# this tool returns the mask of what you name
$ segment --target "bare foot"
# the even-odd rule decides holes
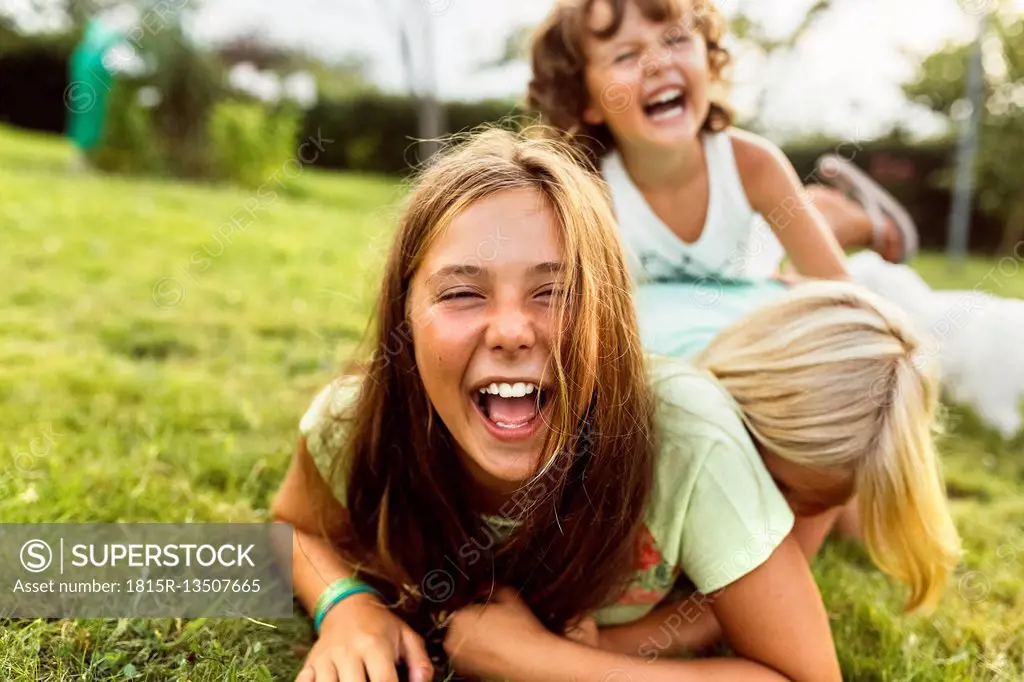
[[[882,258],[891,263],[902,263],[905,259],[905,252],[902,238],[899,229],[894,221],[890,217],[886,216],[884,220],[884,233],[880,244],[876,244],[872,247]]]
[[[899,263],[916,254],[919,247],[918,231],[913,219],[903,205],[864,171],[847,160],[834,155],[825,155],[818,160],[816,167],[822,178],[844,193],[850,193],[867,215],[872,231],[871,240],[872,248],[889,261]]]
[[[881,234],[876,240],[874,219],[862,205],[843,192],[835,188],[821,185],[810,185],[805,188],[813,204],[824,216],[841,246],[845,248],[856,247],[869,247],[876,251],[887,261],[896,263],[901,261],[905,255],[903,242],[898,226],[891,217],[883,213],[880,217],[882,224]]]

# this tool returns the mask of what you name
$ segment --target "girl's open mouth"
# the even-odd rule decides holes
[[[652,95],[644,104],[643,109],[650,120],[657,122],[669,120],[684,115],[686,104],[686,98],[683,89],[678,87],[670,87],[661,89]]]
[[[475,389],[471,398],[485,425],[494,436],[503,440],[519,440],[531,437],[544,420],[540,417],[548,401],[550,390],[531,382],[522,381],[511,383],[491,383]]]

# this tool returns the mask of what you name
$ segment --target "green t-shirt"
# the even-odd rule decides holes
[[[669,594],[678,578],[684,574],[698,590],[708,595],[739,579],[764,562],[790,531],[795,518],[772,480],[745,429],[734,402],[710,375],[699,371],[680,360],[653,356],[649,357],[649,380],[657,402],[655,483],[645,516],[645,527],[637,553],[635,576],[622,598],[594,615],[600,625],[627,623],[643,617]],[[357,398],[360,384],[355,378],[337,379],[320,392],[299,424],[309,452],[326,481],[333,457],[345,446],[345,415]],[[331,486],[340,503],[345,503],[345,489],[336,482]]]

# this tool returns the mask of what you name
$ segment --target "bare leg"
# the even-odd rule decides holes
[[[814,205],[825,217],[841,246],[845,248],[856,247],[873,247],[873,227],[871,218],[865,209],[837,189],[822,185],[807,185],[805,189]],[[897,228],[888,218],[884,247],[879,250],[881,256],[892,263],[900,256],[901,244]]]

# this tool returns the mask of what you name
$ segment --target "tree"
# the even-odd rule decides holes
[[[42,31],[80,30],[87,20],[98,13],[125,2],[125,0],[28,0],[22,4],[0,9],[0,15],[4,15],[11,24],[20,31],[36,32]]]
[[[999,217],[1004,223],[1002,251],[1010,251],[1024,236],[1024,182],[1020,177],[1020,161],[1024,156],[1024,16],[1001,12],[992,17],[990,32],[983,45],[985,58],[984,106],[976,165],[976,196],[982,209]],[[971,50],[971,44],[952,44],[924,59],[914,79],[902,88],[909,98],[946,117],[951,124],[962,121],[969,112],[969,105],[964,99],[968,62]]]
[[[387,25],[395,30],[399,52],[405,75],[407,90],[418,101],[418,134],[420,138],[420,161],[426,161],[439,147],[438,140],[445,131],[445,110],[437,95],[437,78],[434,54],[433,22],[436,14],[421,0],[398,0],[398,10],[391,13],[389,3],[374,1],[383,14]]]
[[[480,67],[485,69],[504,66],[508,64],[528,59],[529,39],[534,29],[532,25],[519,25],[511,29],[504,40],[501,52],[497,58],[483,62]]]
[[[802,39],[815,25],[820,18],[831,9],[834,0],[815,0],[813,5],[808,9],[800,23],[783,35],[775,37],[770,36],[761,24],[742,9],[730,20],[729,31],[745,46],[753,49],[763,57],[765,67],[764,72],[769,74],[772,61],[785,59],[796,47]],[[758,122],[772,87],[767,78],[760,78],[760,90],[746,126],[756,130],[760,128]]]

